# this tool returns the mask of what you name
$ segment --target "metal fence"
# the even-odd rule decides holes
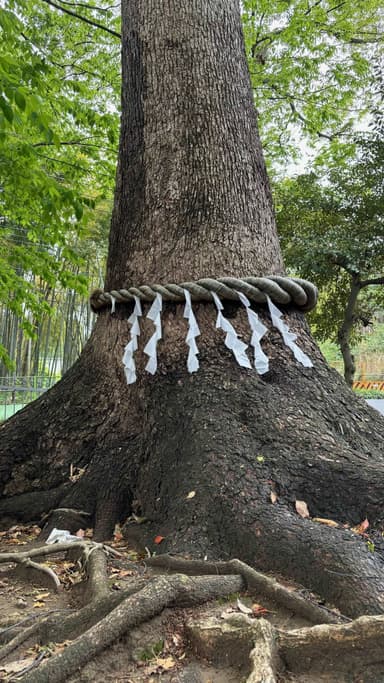
[[[26,405],[37,398],[57,382],[59,378],[42,376],[9,376],[7,377],[0,377],[0,421],[6,420]]]

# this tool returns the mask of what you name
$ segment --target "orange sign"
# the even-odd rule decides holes
[[[384,381],[376,380],[367,381],[369,380],[363,380],[365,381],[357,381],[353,382],[353,388],[356,389],[371,389],[375,390],[384,391]]]

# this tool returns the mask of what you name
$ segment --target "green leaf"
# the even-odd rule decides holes
[[[20,90],[16,90],[14,95],[15,99],[15,101],[17,105],[21,111],[24,111],[26,107],[26,101],[24,96],[21,92]]]
[[[5,119],[10,123],[12,123],[13,119],[13,111],[11,107],[8,102],[7,102],[3,96],[0,96],[0,108],[2,109]]]

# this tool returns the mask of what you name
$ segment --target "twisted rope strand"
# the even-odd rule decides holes
[[[117,303],[124,303],[133,301],[135,296],[143,302],[152,302],[155,298],[157,293],[160,293],[164,300],[178,303],[185,302],[184,289],[190,292],[192,301],[213,301],[212,292],[216,293],[220,298],[235,301],[239,300],[238,291],[244,294],[252,301],[259,304],[265,304],[268,296],[274,303],[285,305],[293,304],[303,311],[310,311],[316,306],[318,295],[317,287],[306,279],[275,276],[237,278],[229,277],[200,279],[195,282],[185,282],[180,284],[152,285],[144,285],[105,292],[101,290],[95,290],[90,297],[91,308],[96,312],[112,305],[113,299]]]

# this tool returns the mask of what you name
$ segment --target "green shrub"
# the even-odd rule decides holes
[[[383,391],[376,389],[354,389],[355,393],[363,398],[368,399],[383,399],[384,401],[384,391]]]

